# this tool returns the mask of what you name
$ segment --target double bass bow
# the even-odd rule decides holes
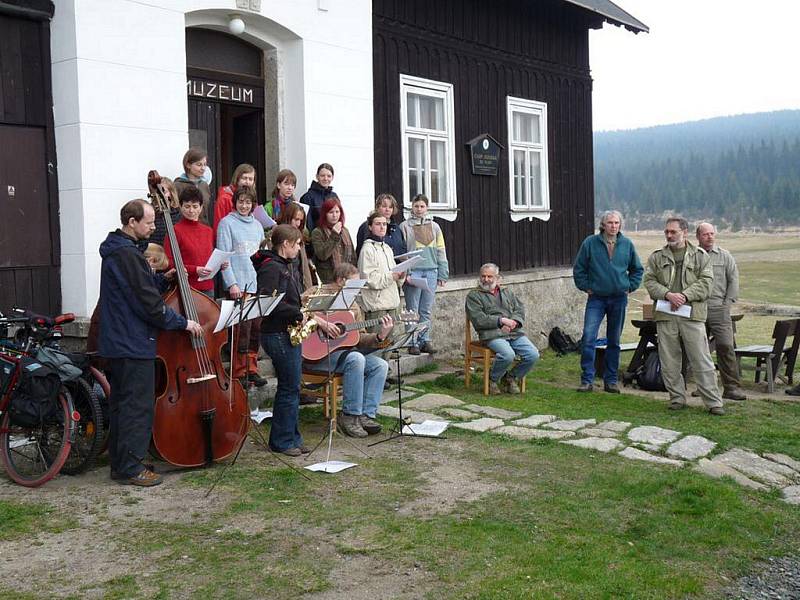
[[[187,336],[184,332],[166,331],[160,333],[157,345],[157,374],[155,406],[152,433],[152,444],[157,453],[170,464],[187,467],[200,466],[224,459],[235,454],[243,442],[248,431],[250,419],[247,395],[239,381],[229,377],[222,366],[220,351],[226,340],[225,332],[213,333],[220,311],[215,301],[190,287],[160,177],[156,170],[148,173],[149,195],[155,208],[163,213],[176,271],[177,286],[165,294],[164,301],[167,306],[200,324],[203,329],[203,336]]]

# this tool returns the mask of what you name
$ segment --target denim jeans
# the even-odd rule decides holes
[[[302,355],[301,354],[302,346],[291,346],[288,333],[270,333],[261,335],[261,343],[264,350],[271,359],[278,379],[277,391],[273,404],[273,413],[269,441],[269,445],[272,450],[281,451],[298,447],[302,444],[303,440],[298,427]]]
[[[384,385],[388,372],[388,363],[375,353],[366,354],[356,351],[342,351],[331,354],[332,372],[343,374],[343,392],[342,411],[349,415],[366,415],[372,418],[376,416],[378,407],[384,390]],[[316,363],[305,363],[304,367],[308,370],[327,372],[327,360]]]
[[[603,379],[606,384],[616,384],[618,379],[620,348],[619,344],[624,322],[628,296],[624,293],[616,296],[605,296],[589,295],[585,308],[584,325],[582,340],[581,367],[582,371],[581,384],[592,384],[595,377],[595,354],[598,332],[604,316],[607,321],[606,337],[607,341]]]
[[[435,299],[435,292],[437,284],[438,269],[424,269],[422,270],[413,270],[409,273],[409,277],[426,280],[429,289],[425,290],[412,286],[408,284],[404,284],[404,290],[406,309],[417,312],[420,318],[420,323],[426,323],[429,327],[419,335],[416,341],[416,346],[420,347],[425,343],[429,342],[430,338],[431,320],[432,311]]]
[[[514,360],[515,356],[519,356],[520,361],[510,374],[513,378],[521,379],[530,371],[539,358],[539,351],[525,335],[514,338],[496,338],[485,343],[496,355],[490,373],[490,379],[495,382],[499,381]]]

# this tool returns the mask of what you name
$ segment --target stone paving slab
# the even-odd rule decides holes
[[[721,478],[727,476],[732,478],[737,484],[757,490],[768,490],[769,488],[765,485],[749,478],[732,468],[724,464],[703,458],[693,467],[696,471],[715,478]]]
[[[670,457],[688,460],[694,460],[706,456],[716,447],[716,443],[701,436],[689,435],[668,446],[666,453]]]
[[[772,454],[768,453],[763,455],[765,458],[778,463],[786,466],[800,473],[800,462],[784,454]]]
[[[597,424],[597,428],[615,432],[623,432],[631,427],[631,423],[627,422],[617,421],[613,420],[609,420]]]
[[[675,441],[681,434],[680,432],[653,426],[640,426],[632,429],[626,434],[631,441],[657,445],[660,446],[667,443]]]
[[[589,427],[591,428],[587,428],[579,430],[578,433],[583,436],[599,438],[614,438],[620,434],[610,430],[598,428],[594,427],[595,428]]]
[[[484,417],[473,421],[462,423],[452,423],[451,426],[459,428],[479,432],[483,432],[503,426],[505,422],[501,419]]]
[[[791,504],[800,505],[800,485],[796,485],[787,487],[782,490],[783,499],[787,502]]]
[[[631,445],[638,448],[639,448],[648,452],[657,453],[661,451],[661,445],[647,443],[638,442]]]
[[[497,418],[507,420],[513,419],[521,416],[523,413],[516,411],[511,411],[495,407],[473,404],[465,405],[462,408],[478,413]]]
[[[426,410],[431,410],[444,407],[462,406],[464,402],[452,396],[444,394],[428,393],[407,402],[403,405],[411,409]]]
[[[564,431],[549,431],[516,426],[503,426],[490,431],[490,433],[507,435],[515,438],[524,440],[535,439],[562,439],[574,436],[574,432]]]
[[[619,453],[620,456],[631,459],[661,464],[676,466],[681,466],[685,463],[681,461],[662,457],[651,454],[637,448],[632,447],[628,447]]]
[[[444,413],[451,417],[462,419],[474,419],[477,415],[470,411],[459,408],[446,407],[440,411]]]
[[[589,437],[584,439],[572,440],[567,440],[560,442],[562,443],[607,453],[618,449],[622,444],[619,440],[605,437]]]
[[[538,427],[543,424],[549,422],[554,421],[558,418],[554,415],[531,415],[531,416],[513,421],[513,424],[526,427]]]
[[[433,420],[442,421],[447,420],[442,417],[431,413],[421,411],[409,410],[403,409],[403,417],[411,419],[412,422],[416,423],[420,423],[426,420]],[[377,411],[379,415],[394,418],[399,418],[399,409],[391,406],[380,405]]]
[[[763,458],[756,454],[746,450],[735,448],[715,457],[712,461],[729,466],[751,478],[755,479],[773,487],[785,487],[797,482],[798,473],[789,467]]]
[[[381,399],[381,404],[390,402],[397,401],[398,397],[397,387],[383,392]],[[401,393],[401,397],[403,401],[416,396],[420,393],[419,392],[411,390],[403,386]]]
[[[575,431],[597,423],[595,419],[581,419],[579,420],[557,420],[545,424],[542,426],[552,429],[567,431]]]

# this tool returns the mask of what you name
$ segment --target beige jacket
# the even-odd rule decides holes
[[[370,312],[382,310],[394,310],[400,307],[400,298],[398,286],[390,271],[396,264],[392,249],[388,244],[370,239],[366,239],[358,259],[358,266],[361,278],[368,280],[360,295],[361,304],[365,311]]]

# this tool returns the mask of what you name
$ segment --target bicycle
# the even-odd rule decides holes
[[[70,392],[63,385],[59,387],[54,397],[45,399],[37,422],[22,422],[19,416],[15,416],[14,403],[22,400],[17,393],[26,377],[44,367],[29,356],[26,350],[15,348],[13,344],[3,343],[0,347],[0,458],[8,475],[14,482],[27,487],[37,487],[52,479],[60,470],[68,458],[79,415],[74,409]],[[0,337],[7,338],[8,326],[17,324],[24,327],[29,317],[6,317],[0,314]],[[51,399],[53,405],[48,407]]]

